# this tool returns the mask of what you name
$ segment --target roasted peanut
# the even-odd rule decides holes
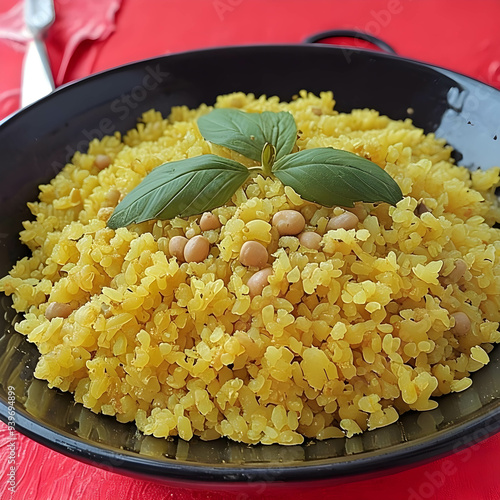
[[[94,162],[95,166],[100,170],[102,170],[106,168],[110,165],[112,160],[111,160],[110,156],[109,156],[105,154],[98,154],[95,159]]]
[[[248,279],[247,285],[249,289],[249,295],[252,297],[256,295],[260,295],[267,284],[269,284],[268,277],[273,273],[273,269],[270,267],[259,270]]]
[[[446,275],[446,280],[450,283],[457,283],[464,275],[468,268],[467,269],[467,264],[461,259],[457,259],[454,264],[454,268],[451,273],[447,276]]]
[[[210,212],[205,212],[201,217],[199,224],[201,231],[205,231],[217,229],[221,227],[221,225],[217,216],[216,216]]]
[[[310,249],[319,250],[322,237],[321,235],[312,231],[304,232],[299,235],[299,241],[301,245],[305,247]]]
[[[173,236],[169,242],[168,249],[170,254],[174,257],[180,262],[184,262],[184,253],[185,247],[188,241],[188,239],[183,236]]]
[[[338,229],[342,228],[347,230],[354,229],[357,225],[360,219],[356,215],[347,211],[339,215],[332,217],[329,221],[326,228],[328,230]]]
[[[48,320],[52,320],[52,319],[57,317],[66,318],[73,312],[73,308],[69,305],[71,304],[56,302],[51,302],[48,306],[45,312],[45,316]]]
[[[272,225],[276,227],[278,231],[281,236],[293,236],[298,234],[304,229],[305,225],[305,219],[303,215],[299,212],[295,210],[283,210],[276,213],[273,217],[272,221]]]
[[[239,259],[242,265],[250,267],[254,267],[263,268],[267,264],[268,258],[268,253],[266,248],[261,243],[254,241],[246,241],[242,246],[240,252]]]
[[[453,333],[458,336],[463,336],[470,332],[471,328],[471,322],[469,318],[465,313],[459,311],[451,314],[455,321],[455,325],[452,328]]]
[[[204,236],[198,235],[188,240],[184,248],[184,258],[186,262],[201,262],[207,258],[209,253],[210,248],[210,244],[208,240]]]
[[[115,188],[111,188],[107,193],[105,197],[105,205],[107,206],[111,206],[113,207],[117,205],[121,196],[121,192]]]

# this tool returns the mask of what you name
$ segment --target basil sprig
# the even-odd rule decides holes
[[[317,148],[291,153],[296,140],[297,129],[292,114],[285,112],[248,113],[232,109],[217,109],[199,119],[198,126],[204,138],[214,143],[228,148],[256,161],[261,162],[261,166],[248,168],[236,161],[210,154],[167,163],[157,167],[117,205],[107,224],[113,229],[153,219],[170,219],[177,216],[185,217],[209,211],[226,203],[253,172],[276,177],[284,184],[293,188],[303,199],[329,207],[336,205],[349,207],[358,201],[373,203],[384,202],[394,205],[403,197],[398,185],[391,176],[376,164],[353,153],[332,148]]]

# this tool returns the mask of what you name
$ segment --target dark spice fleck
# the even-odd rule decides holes
[[[431,212],[431,210],[422,202],[424,201],[419,201],[417,206],[415,210],[416,215],[420,217],[422,216],[422,214],[427,212]]]

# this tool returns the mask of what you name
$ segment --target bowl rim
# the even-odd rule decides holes
[[[193,483],[240,483],[307,482],[324,479],[336,480],[348,477],[354,481],[381,471],[401,470],[435,460],[460,451],[469,446],[477,444],[500,431],[500,399],[497,398],[495,406],[489,413],[473,417],[460,424],[456,424],[432,434],[394,445],[387,452],[382,449],[362,452],[363,457],[355,454],[349,456],[294,462],[284,462],[278,466],[268,466],[267,463],[243,465],[210,464],[166,457],[162,460],[126,450],[115,451],[97,441],[92,441],[52,428],[38,420],[23,409],[16,408],[15,430],[20,429],[22,434],[47,447],[69,457],[101,468],[150,480],[164,479],[170,481],[177,481]],[[4,409],[7,405],[0,401],[0,420],[8,425],[8,418]],[[429,444],[432,444],[432,454],[429,454]]]
[[[477,84],[482,87],[500,94],[500,90],[487,83],[462,73],[433,64],[380,50],[376,50],[316,42],[315,43],[303,42],[301,43],[251,44],[208,47],[183,51],[136,60],[93,73],[80,79],[65,83],[54,89],[51,93],[36,101],[24,107],[19,109],[0,120],[0,127],[4,126],[13,119],[36,107],[41,103],[49,100],[60,93],[103,76],[126,70],[135,66],[157,62],[161,60],[195,56],[196,54],[207,55],[235,51],[239,52],[259,50],[277,49],[284,50],[303,50],[343,52],[345,57],[347,52],[387,59],[419,67],[423,70],[430,70],[438,73],[442,76],[454,79],[458,78],[473,84]]]
[[[125,450],[115,451],[100,443],[82,438],[51,427],[32,416],[24,409],[16,406],[16,430],[39,443],[72,458],[98,467],[153,480],[160,478],[191,483],[246,482],[298,482],[332,478],[360,478],[368,473],[416,465],[443,457],[487,438],[500,430],[500,398],[488,413],[475,416],[459,424],[454,424],[433,434],[391,446],[389,451],[379,450],[363,452],[363,456],[352,455],[347,457],[317,459],[299,463],[291,462],[270,467],[266,465],[213,465],[200,462],[191,462],[168,458],[162,460]],[[11,122],[31,112],[41,103],[56,99],[59,94],[69,92],[91,81],[136,67],[161,61],[202,55],[207,58],[212,54],[274,49],[295,51],[300,50],[334,52],[350,52],[376,58],[389,59],[399,63],[418,67],[422,71],[429,71],[433,74],[452,79],[459,84],[466,82],[500,95],[500,91],[488,84],[454,71],[434,65],[393,54],[365,49],[323,44],[295,44],[258,44],[203,48],[143,59],[120,65],[63,85],[47,96],[11,114],[0,121],[0,127],[6,127]],[[8,403],[0,396],[0,420],[8,424]]]

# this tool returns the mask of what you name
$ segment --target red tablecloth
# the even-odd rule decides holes
[[[340,0],[124,0],[116,16],[116,30],[103,41],[80,43],[71,59],[64,61],[64,50],[54,33],[48,40],[53,71],[58,85],[123,63],[153,56],[203,47],[238,44],[299,42],[311,33],[332,28],[357,28],[382,37],[402,55],[450,68],[500,87],[500,2],[493,0],[474,2],[466,0],[358,0],[349,2]],[[10,438],[6,425],[0,424],[0,498],[22,500],[111,499],[204,499],[257,498],[250,489],[248,496],[165,486],[129,478],[86,465],[65,457],[19,435],[15,460],[17,468],[15,494],[8,490]],[[312,486],[307,494],[285,488],[279,495],[264,490],[258,498],[286,497],[290,500],[299,498],[402,499],[417,500],[434,498],[460,500],[479,500],[500,499],[500,434],[464,451],[441,460],[400,473],[325,489]],[[0,42],[0,118],[18,108],[17,91],[19,87],[23,53],[20,46]],[[71,0],[56,0],[57,14],[64,17]],[[15,0],[0,0],[0,16],[16,4]],[[59,28],[65,29],[59,16]]]

